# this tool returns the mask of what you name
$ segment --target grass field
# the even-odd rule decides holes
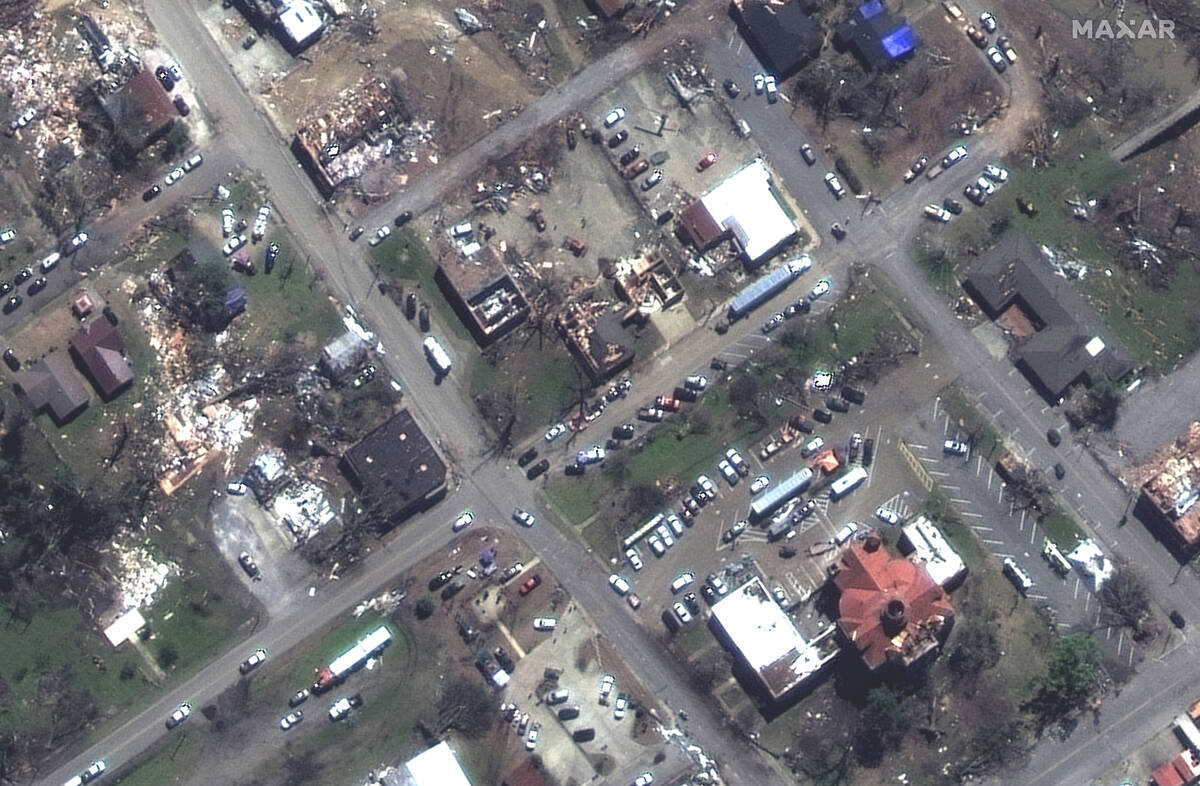
[[[954,384],[940,391],[941,405],[945,410],[965,433],[972,436],[972,451],[989,459],[998,458],[1004,447],[1003,438],[991,424],[990,420],[958,385]]]
[[[542,433],[551,424],[561,419],[572,404],[578,382],[578,374],[574,361],[560,342],[552,337],[540,341],[535,335],[524,341],[518,334],[502,340],[494,350],[499,353],[494,361],[490,352],[472,367],[470,381],[470,394],[478,402],[481,396],[490,395],[502,400],[507,395],[515,404],[513,412],[517,419],[513,427],[513,441],[518,443],[531,436]],[[491,422],[494,429],[502,424]]]
[[[239,276],[235,281],[246,290],[248,303],[246,312],[232,323],[233,333],[252,354],[268,352],[275,344],[300,342],[317,349],[344,329],[338,311],[288,236],[281,234],[266,238],[280,244],[279,262],[270,276],[261,271],[256,276]]]
[[[1043,517],[1039,522],[1048,537],[1065,553],[1071,550],[1086,538],[1086,534],[1072,516],[1060,507]]]
[[[415,287],[422,302],[428,304],[437,314],[439,320],[461,341],[473,342],[468,331],[441,292],[434,278],[437,264],[429,249],[411,228],[396,231],[387,239],[369,250],[370,256],[380,275],[387,276],[406,287],[409,292]]]

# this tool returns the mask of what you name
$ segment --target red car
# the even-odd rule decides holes
[[[519,594],[523,596],[526,595],[540,585],[541,581],[540,575],[535,574],[524,582],[519,589]]]
[[[717,160],[717,154],[714,152],[709,152],[697,163],[697,171],[702,171],[713,165]]]

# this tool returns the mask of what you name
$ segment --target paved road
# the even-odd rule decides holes
[[[358,309],[389,351],[384,364],[407,383],[410,403],[424,423],[437,425],[443,447],[462,469],[479,443],[480,430],[453,374],[447,383],[453,396],[436,388],[426,372],[415,331],[386,299],[371,296],[371,274],[305,177],[230,72],[224,58],[193,11],[164,0],[149,0],[146,11],[193,80],[205,86],[203,101],[237,157],[254,163],[271,186],[274,204],[338,295]],[[988,156],[997,156],[1012,146],[1011,123],[972,140],[972,159],[932,183],[924,181],[889,195],[866,220],[856,222],[849,239],[833,253],[838,260],[872,259],[888,276],[912,309],[929,323],[930,333],[958,363],[957,371],[1001,426],[1027,453],[1060,454],[1074,466],[1068,490],[1077,494],[1073,505],[1101,528],[1099,535],[1112,547],[1121,539],[1124,551],[1146,565],[1157,594],[1199,617],[1190,578],[1172,588],[1164,578],[1162,551],[1133,528],[1124,533],[1112,529],[1127,500],[1088,456],[1073,457],[1067,444],[1052,452],[1038,437],[1055,418],[1031,404],[1025,384],[1006,361],[990,358],[978,340],[951,315],[941,297],[928,290],[916,265],[900,250],[911,235],[920,204],[960,190]],[[117,732],[47,777],[55,785],[99,755],[118,765],[146,748],[162,732],[161,720],[183,697],[202,702],[222,691],[236,675],[236,665],[251,647],[264,645],[277,652],[290,648],[450,537],[441,510],[407,523],[401,549],[374,555],[359,574],[314,602],[299,596],[244,646],[231,651],[127,722]],[[692,694],[685,676],[637,624],[604,582],[602,567],[553,528],[537,527],[520,533],[637,667],[653,690],[688,710],[696,740],[722,763],[730,783],[771,783],[780,780],[766,761],[729,734],[707,700]],[[526,111],[371,213],[371,224],[387,223],[400,210],[420,211],[432,205],[496,153],[511,150],[565,111],[588,101],[624,78],[707,9],[698,3],[679,14],[673,24],[589,67]],[[530,508],[525,486],[504,466],[484,461],[459,478],[464,486],[447,509],[470,505],[498,522],[516,505]],[[657,369],[664,379],[677,379],[712,354],[712,336],[699,331],[661,357]],[[782,169],[786,186],[800,194],[811,192],[812,171],[780,163],[794,156],[795,137],[767,134],[759,139],[765,151]],[[1091,743],[1081,736],[1068,750],[1039,749],[1032,769],[1046,764],[1047,782],[1070,769]],[[1163,705],[1112,703],[1126,713],[1103,728],[1112,734]],[[818,202],[817,215],[826,219],[842,212]],[[1136,678],[1142,686],[1160,678],[1150,672]],[[1178,667],[1183,649],[1165,656]]]

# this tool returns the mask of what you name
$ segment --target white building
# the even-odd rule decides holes
[[[764,261],[783,244],[795,236],[797,230],[794,222],[782,205],[772,186],[771,174],[762,158],[755,159],[723,181],[681,214],[681,221],[697,247],[703,250],[730,235],[749,263],[754,264]]]
[[[285,48],[294,53],[308,46],[318,38],[324,27],[323,21],[314,6],[306,0],[289,0],[278,16],[278,37]]]
[[[833,636],[836,627],[831,626],[810,643],[806,641],[788,615],[756,577],[712,605],[710,627],[747,669],[755,674],[761,686],[773,701],[778,701],[801,685],[835,657],[839,650]]]
[[[442,742],[407,761],[401,769],[397,786],[473,786],[453,751],[446,742]]]
[[[959,585],[966,575],[967,569],[962,559],[951,547],[940,530],[923,515],[921,515],[902,528],[900,547],[912,562],[924,565],[931,579],[943,588],[949,590]]]

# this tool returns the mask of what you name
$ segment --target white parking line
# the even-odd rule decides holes
[[[990,490],[994,473],[990,472],[989,473],[987,477],[987,489]]]
[[[1019,526],[1020,531],[1023,531],[1027,514],[1027,509],[1022,509],[1021,514]]]
[[[942,489],[946,490],[955,491],[961,491],[961,487],[956,485],[942,484]]]
[[[1001,503],[1003,498],[1004,486],[1002,485],[999,491],[997,499],[997,504]]]
[[[977,469],[976,473],[978,477],[982,470],[983,465],[982,456],[977,454]]]
[[[951,473],[941,471],[933,470],[927,470],[929,474],[934,475],[940,477],[949,477]]]
[[[914,443],[905,443],[911,448],[915,448],[921,450],[928,450],[928,446],[922,444]]]
[[[1030,594],[1025,597],[1031,600],[1035,600],[1044,601],[1048,600],[1048,596],[1037,594]]]
[[[978,518],[984,518],[983,514],[973,513],[975,512],[960,511],[961,515],[969,517]]]
[[[933,410],[932,419],[936,420],[938,414],[938,410],[940,401],[940,396],[935,396],[933,403]]]
[[[982,525],[968,525],[974,530],[993,531],[993,528],[988,526]]]
[[[982,539],[981,537],[981,541],[986,544],[993,545],[1005,545],[1003,541],[991,539]]]
[[[950,500],[952,502],[961,505],[967,505],[971,504],[971,500],[964,499],[951,497]]]
[[[1037,532],[1036,522],[1031,528],[1030,545],[1033,545],[1036,538]]]

